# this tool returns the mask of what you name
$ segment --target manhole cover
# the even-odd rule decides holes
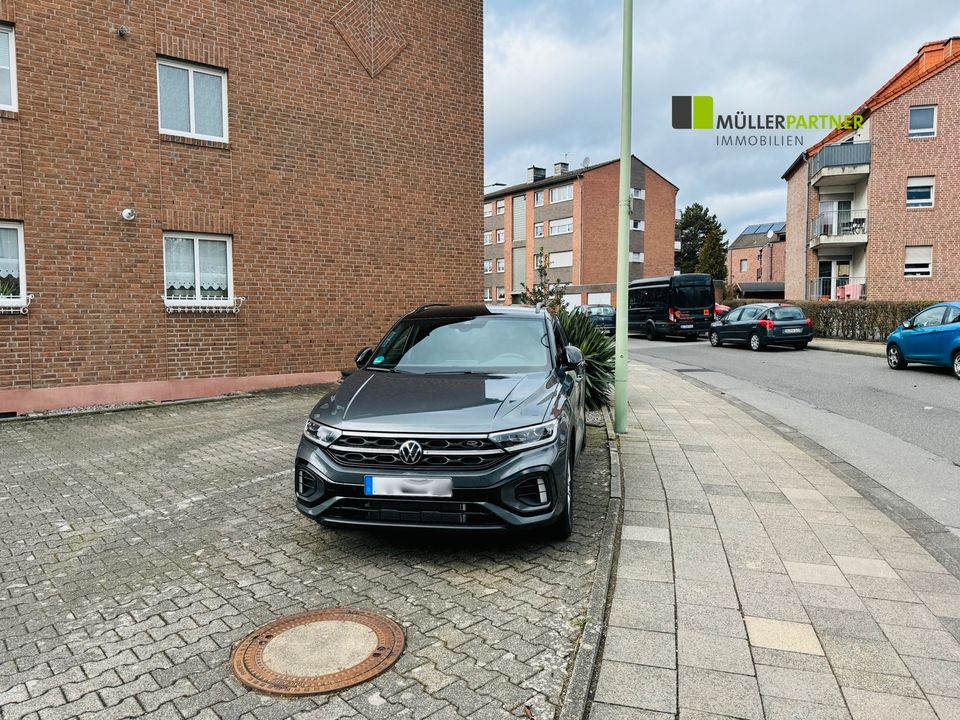
[[[245,637],[234,650],[232,658],[233,671],[242,684],[250,688],[275,695],[302,696],[330,692],[363,682],[383,672],[397,660],[404,647],[404,635],[401,627],[391,619],[373,612],[355,609],[327,609],[300,613],[282,618],[262,627]]]

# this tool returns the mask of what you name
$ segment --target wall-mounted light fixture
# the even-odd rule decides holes
[[[120,38],[125,38],[129,36],[131,32],[130,28],[125,25],[120,25],[117,30],[117,33]]]
[[[133,221],[137,216],[137,211],[133,208],[124,208],[121,213],[121,218],[126,221]]]

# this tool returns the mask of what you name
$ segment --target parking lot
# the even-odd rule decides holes
[[[552,716],[562,693],[594,571],[609,476],[602,431],[595,429],[576,474],[576,534],[566,543],[546,544],[532,538],[458,537],[324,529],[294,511],[291,483],[292,459],[307,412],[323,389],[305,388],[218,401],[0,424],[0,553],[2,650],[0,657],[0,702],[4,720],[23,718],[206,717],[235,718],[342,717],[516,717],[527,703],[538,720]],[[395,667],[372,681],[335,694],[299,700],[280,700],[248,691],[232,678],[228,660],[232,646],[257,626],[281,615],[312,608],[347,606],[378,610],[405,626],[407,647]]]

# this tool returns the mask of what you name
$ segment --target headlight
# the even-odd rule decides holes
[[[545,423],[491,434],[490,439],[495,443],[509,452],[515,452],[536,447],[554,442],[558,438],[559,419],[555,419]]]
[[[304,430],[304,436],[308,439],[324,447],[327,447],[334,443],[341,435],[341,431],[335,428],[324,425],[316,422],[308,418]]]

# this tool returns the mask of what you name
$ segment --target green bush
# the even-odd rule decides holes
[[[731,308],[759,302],[789,302],[802,308],[807,316],[813,320],[814,331],[816,335],[821,337],[880,342],[884,341],[889,333],[905,320],[936,301],[844,301],[840,302],[818,301],[797,301],[738,299],[726,302]]]
[[[588,410],[598,410],[609,403],[610,394],[614,379],[615,349],[613,339],[604,334],[585,314],[568,312],[564,309],[559,312],[558,318],[570,344],[580,349],[584,357],[585,365],[585,402]]]

